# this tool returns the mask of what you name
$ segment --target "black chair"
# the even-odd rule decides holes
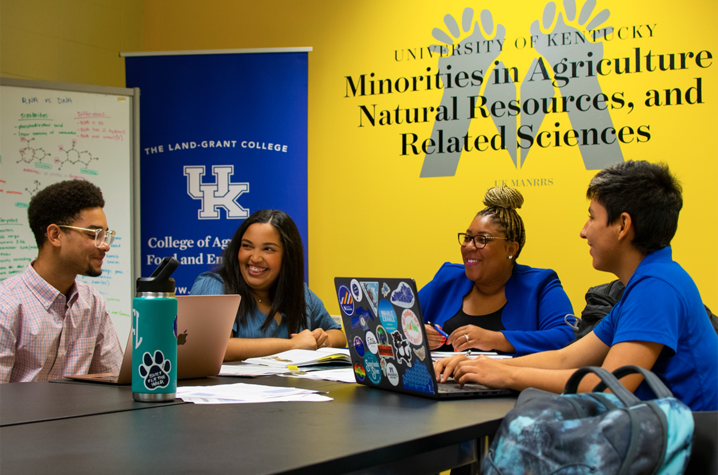
[[[718,411],[703,411],[701,412],[693,412],[695,426],[692,451],[686,474],[718,474]]]

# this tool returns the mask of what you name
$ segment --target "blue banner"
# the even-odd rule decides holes
[[[141,150],[140,171],[142,276],[149,276],[164,256],[175,255],[181,264],[174,274],[178,294],[187,293],[198,273],[216,268],[221,262],[221,254],[236,230],[251,213],[264,208],[282,209],[291,216],[299,228],[305,248],[305,267],[307,263],[308,229],[307,206],[307,97],[308,63],[307,52],[291,53],[216,54],[126,57],[126,87],[140,87],[140,138]]]

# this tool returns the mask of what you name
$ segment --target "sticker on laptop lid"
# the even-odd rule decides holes
[[[359,324],[364,332],[369,330],[368,324],[369,320],[374,320],[373,316],[369,310],[363,307],[359,307],[356,311],[356,316],[359,320]]]
[[[400,282],[398,287],[392,292],[390,300],[393,304],[403,308],[410,308],[414,305],[415,299],[413,292],[411,288],[408,284],[404,282]]]
[[[406,370],[403,377],[403,388],[425,393],[434,394],[434,386],[430,375],[425,365],[421,364],[417,364],[412,368]]]
[[[380,325],[376,329],[376,335],[378,342],[378,355],[389,358],[394,358],[393,350],[390,342],[389,341],[389,336],[386,330]]]
[[[363,330],[363,324],[366,322],[362,322],[362,318],[358,316],[356,316],[351,318],[351,325],[353,330],[359,330],[361,327]]]
[[[402,328],[407,340],[412,344],[419,347],[423,341],[423,336],[418,317],[414,313],[411,309],[407,309],[402,312],[401,320],[402,322]]]
[[[382,299],[379,303],[378,307],[379,311],[379,318],[382,324],[387,331],[391,333],[398,329],[398,322],[396,313],[394,308],[388,300]]]
[[[370,332],[366,332],[365,336],[366,342],[366,346],[371,353],[376,354],[378,353],[378,345],[376,336],[371,332],[369,331]]]
[[[386,368],[386,375],[390,383],[394,386],[398,386],[399,382],[399,375],[397,370],[394,364],[390,363],[387,363]]]
[[[387,283],[385,281],[382,286],[382,293],[383,297],[385,297],[389,294],[390,290],[390,289]]]
[[[417,357],[420,361],[424,361],[424,360],[426,356],[426,350],[423,346],[419,348],[413,348],[413,351]]]
[[[348,316],[352,316],[354,313],[354,299],[351,293],[347,287],[342,284],[339,288],[338,293],[338,297],[341,310]]]
[[[365,347],[363,342],[359,336],[356,336],[353,341],[353,345],[356,352],[357,352],[358,356],[363,358],[365,353]]]
[[[362,301],[362,291],[359,283],[356,279],[352,279],[350,283],[350,287],[351,293],[357,303]]]
[[[391,334],[396,357],[398,363],[403,363],[410,367],[412,366],[412,360],[411,362],[412,354],[411,349],[409,343],[399,331],[396,331]]]
[[[355,362],[353,368],[354,368],[354,372],[359,382],[363,382],[364,381],[366,377],[366,373],[364,368],[359,362]]]
[[[378,282],[365,282],[361,281],[360,284],[363,291],[371,308],[375,315],[378,315],[378,310],[379,288]]]
[[[380,383],[381,379],[381,370],[379,362],[377,358],[371,353],[366,353],[364,357],[364,365],[367,375],[372,383],[376,385]]]

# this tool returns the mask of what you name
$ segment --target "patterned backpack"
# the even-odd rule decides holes
[[[558,395],[531,388],[522,392],[515,406],[503,420],[482,466],[482,473],[502,475],[547,474],[682,474],[688,463],[691,451],[694,423],[691,411],[685,404],[677,400],[654,373],[635,366],[625,366],[612,373],[599,367],[588,367],[577,370],[567,382],[564,394]],[[650,401],[641,401],[624,387],[616,379],[634,373],[641,373],[657,399]],[[580,381],[587,373],[595,373],[603,381],[590,393],[576,393]],[[607,386],[613,394],[602,392]]]

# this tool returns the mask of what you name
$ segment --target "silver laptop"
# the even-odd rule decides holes
[[[501,396],[515,394],[511,390],[490,388],[477,384],[467,384],[462,387],[452,380],[446,383],[437,383],[425,330],[415,282],[411,279],[381,278],[338,278],[334,281],[355,375],[356,383],[371,387],[437,399],[450,399]]]
[[[178,346],[177,357],[177,379],[191,379],[212,376],[219,374],[241,298],[239,295],[213,295],[209,296],[178,296],[177,335]],[[119,374],[104,373],[66,376],[70,379],[112,384],[132,384],[132,332],[130,332]]]

